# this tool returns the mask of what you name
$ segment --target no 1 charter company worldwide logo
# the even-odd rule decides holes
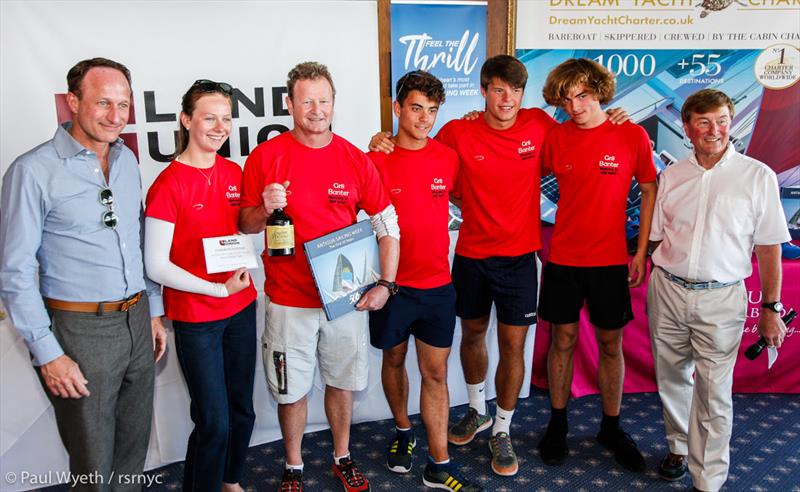
[[[765,87],[771,89],[785,89],[795,84],[800,78],[800,51],[797,47],[787,44],[777,44],[764,49],[759,55],[754,65],[755,76],[760,83]]]

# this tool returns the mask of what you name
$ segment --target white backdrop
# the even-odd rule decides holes
[[[379,98],[376,1],[356,1],[254,1],[200,2],[178,1],[143,2],[127,1],[2,1],[0,9],[0,175],[4,173],[15,157],[53,136],[57,121],[54,94],[66,92],[65,74],[76,61],[100,55],[125,63],[133,74],[135,121],[123,132],[136,134],[145,189],[166,165],[149,157],[148,133],[156,133],[160,152],[168,155],[174,148],[172,136],[176,121],[148,121],[144,93],[151,92],[156,114],[177,113],[181,95],[196,78],[227,81],[254,100],[257,88],[263,88],[265,116],[255,116],[241,105],[231,138],[231,159],[244,164],[239,128],[246,127],[252,149],[259,129],[270,124],[290,125],[290,116],[273,116],[272,88],[284,86],[287,71],[299,61],[316,60],[329,66],[337,89],[334,131],[364,148],[370,135],[379,129]],[[24,344],[7,318],[0,322],[0,490],[24,490],[49,484],[20,483],[23,472],[48,479],[47,472],[67,470],[67,456],[59,440],[51,408],[31,366]],[[153,428],[147,462],[148,469],[183,459],[191,423],[188,417],[188,395],[172,349],[158,367]],[[372,349],[368,389],[355,395],[355,422],[391,417],[380,386],[380,352]],[[256,421],[252,445],[280,439],[275,404],[267,394],[259,355],[255,385]],[[457,351],[461,334],[458,328],[449,364],[452,405],[467,402]],[[310,397],[308,431],[326,428],[319,383]],[[409,355],[411,393],[410,412],[418,412],[419,381],[413,349]],[[527,374],[521,395],[528,396],[534,338],[529,335],[526,347]],[[490,368],[494,368],[498,359],[494,315],[489,335]],[[263,327],[263,295],[259,295],[259,337]],[[487,396],[494,397],[493,372],[488,377]],[[263,286],[263,271],[253,276],[259,291]]]

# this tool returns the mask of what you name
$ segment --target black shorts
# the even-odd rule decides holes
[[[535,253],[531,253],[512,257],[492,257],[484,259],[474,259],[456,255],[453,264],[452,276],[457,295],[456,302],[456,314],[463,319],[475,319],[489,315],[493,301],[496,307],[498,321],[507,325],[527,326],[536,322],[537,269]]]
[[[578,323],[581,310],[585,302],[589,311],[591,324],[600,329],[621,329],[633,318],[628,280],[628,265],[619,265],[592,267],[584,267],[564,266],[549,262],[543,267],[542,280],[542,287],[539,304],[539,317],[554,324]]]
[[[408,340],[411,335],[423,342],[434,347],[447,348],[452,345],[455,323],[455,292],[452,283],[443,286],[429,289],[419,289],[401,286],[396,294],[390,298],[381,310],[369,312],[370,343],[375,347],[383,350],[392,348]]]

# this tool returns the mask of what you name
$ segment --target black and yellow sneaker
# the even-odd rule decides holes
[[[386,465],[389,470],[398,473],[407,473],[411,470],[413,453],[416,443],[413,432],[410,430],[405,432],[398,431],[394,439],[391,443],[387,452]]]
[[[461,476],[456,467],[452,463],[442,464],[436,464],[429,458],[423,474],[423,484],[427,487],[452,491],[457,492],[482,492],[485,490],[478,485],[467,480]]]

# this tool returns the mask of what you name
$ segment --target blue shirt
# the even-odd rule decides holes
[[[17,158],[4,176],[0,198],[0,293],[14,325],[24,338],[36,365],[42,365],[62,355],[63,351],[50,329],[50,321],[42,297],[71,301],[99,302],[121,300],[147,288],[151,316],[163,315],[160,286],[145,280],[141,244],[142,199],[141,180],[135,155],[119,139],[109,147],[109,181],[108,185],[96,154],[86,149],[69,134],[68,123],[58,128],[53,138]],[[108,208],[100,202],[100,191],[108,186],[112,191],[118,223],[115,229],[105,227],[100,219]]]

